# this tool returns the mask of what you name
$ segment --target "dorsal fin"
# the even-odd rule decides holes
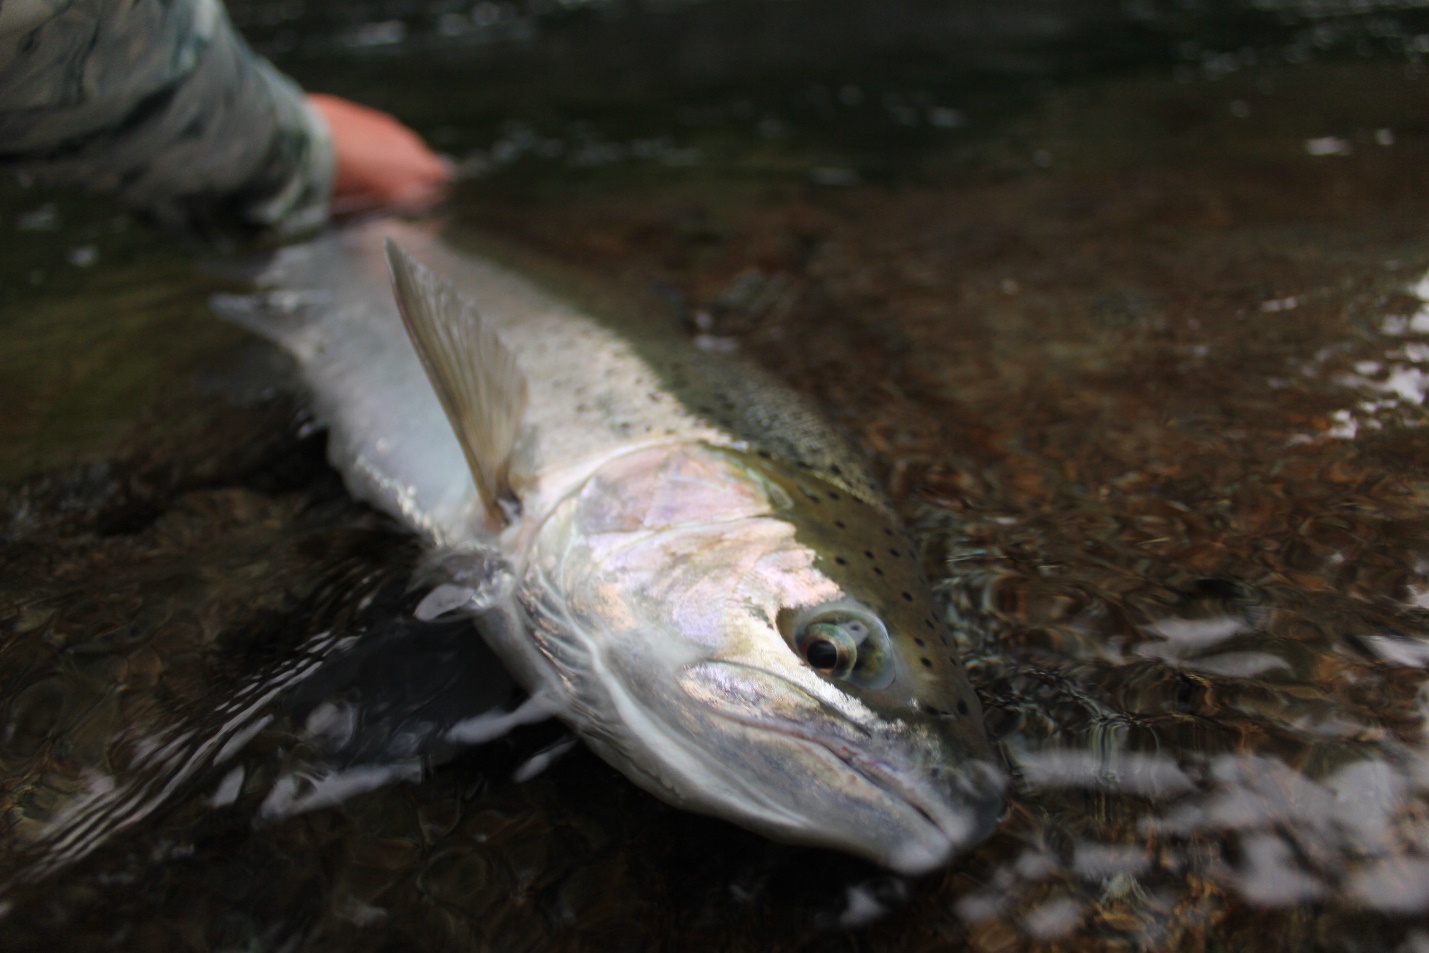
[[[514,355],[482,320],[473,305],[448,282],[414,260],[389,239],[384,244],[392,275],[395,294],[404,324],[466,456],[486,514],[496,527],[506,523],[509,514],[501,503],[514,500],[509,478],[512,453],[528,403],[527,383]]]

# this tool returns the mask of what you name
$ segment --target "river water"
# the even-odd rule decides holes
[[[93,199],[8,183],[0,192],[0,372],[6,403],[0,434],[0,947],[19,950],[1268,950],[1429,951],[1429,414],[1429,10],[1414,2],[1094,3],[307,3],[289,0],[232,6],[252,41],[304,84],[394,110],[458,162],[462,178],[444,214],[454,231],[583,296],[650,311],[806,390],[869,449],[917,537],[1013,781],[1000,831],[938,875],[910,881],[826,852],[785,847],[654,802],[530,709],[466,628],[413,622],[418,546],[344,494],[285,361],[209,312],[209,296],[241,289],[251,256],[193,248]]]

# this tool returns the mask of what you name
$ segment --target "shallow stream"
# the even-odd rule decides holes
[[[0,541],[0,947],[146,950],[1307,950],[1429,950],[1429,183],[1429,12],[1418,2],[1089,3],[753,2],[323,4],[285,1],[231,5],[247,35],[304,85],[392,109],[457,160],[463,177],[445,213],[454,229],[604,301],[649,309],[714,346],[736,350],[818,399],[872,454],[916,534],[1014,782],[1000,831],[941,874],[911,881],[826,852],[785,847],[657,803],[532,712],[465,627],[415,624],[417,544],[345,495],[282,359],[208,311],[209,295],[242,288],[247,258],[192,248],[94,200],[17,185],[0,188]]]

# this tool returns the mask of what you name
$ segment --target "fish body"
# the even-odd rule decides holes
[[[485,259],[459,254],[413,226],[373,223],[283,253],[264,279],[274,290],[222,310],[292,350],[302,364],[320,416],[331,429],[329,453],[355,494],[405,521],[453,565],[475,565],[486,589],[477,626],[515,676],[609,763],[667,803],[729,819],[778,840],[836,848],[911,874],[935,868],[991,831],[1001,813],[1001,787],[978,706],[896,514],[856,455],[807,401],[746,365],[693,349],[672,335],[621,333]],[[402,322],[384,284],[383,238],[396,240],[389,255]],[[445,587],[448,604],[462,604],[466,582],[455,572]]]

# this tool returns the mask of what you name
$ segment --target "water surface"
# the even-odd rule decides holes
[[[445,7],[242,5],[236,15],[257,42],[303,82],[395,109],[457,158],[465,174],[448,214],[457,227],[585,297],[650,309],[811,393],[870,450],[916,532],[1014,780],[1010,810],[997,835],[940,874],[912,882],[825,852],[784,847],[657,803],[527,710],[466,631],[412,622],[418,547],[343,493],[282,361],[206,312],[209,294],[243,287],[238,272],[93,202],[13,186],[0,195],[7,251],[0,275],[4,547],[0,552],[0,814],[5,946],[17,949],[684,949],[1053,950],[1429,950],[1428,547],[1424,394],[1429,384],[1428,18],[1415,4],[1006,5],[720,4],[565,4],[542,8],[487,3]]]

